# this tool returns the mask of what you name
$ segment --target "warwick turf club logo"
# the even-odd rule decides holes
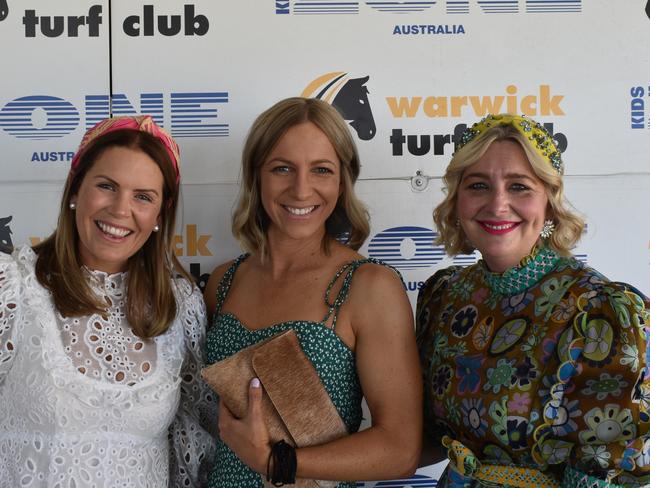
[[[9,10],[8,7],[7,0],[0,0],[0,21],[2,21],[6,19],[8,15]]]
[[[300,96],[320,99],[329,103],[337,110],[356,132],[358,138],[365,141],[372,139],[376,134],[376,127],[368,97],[369,92],[365,84],[369,81],[369,76],[358,78],[351,78],[347,72],[331,72],[318,77],[308,84]]]
[[[12,216],[7,216],[9,217],[0,218],[0,252],[10,253],[13,249],[13,243],[11,237],[12,232],[8,224],[12,220]]]

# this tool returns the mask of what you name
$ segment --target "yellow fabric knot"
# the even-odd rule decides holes
[[[444,435],[441,442],[447,450],[451,466],[455,470],[460,474],[467,477],[483,482],[488,486],[507,486],[519,488],[560,488],[560,484],[554,477],[534,468],[481,463],[471,450],[458,441]]]
[[[454,440],[447,436],[442,437],[442,445],[448,449],[448,457],[451,463],[453,463],[457,471],[464,476],[472,476],[481,465],[481,464],[471,450],[458,441]]]

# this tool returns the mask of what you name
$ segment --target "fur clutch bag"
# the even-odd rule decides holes
[[[303,352],[294,330],[290,329],[267,340],[249,347],[202,370],[202,377],[218,395],[220,399],[236,417],[240,418],[246,415],[248,402],[248,392],[250,380],[255,377],[259,378],[264,390],[262,410],[272,443],[283,439],[298,448],[325,443],[348,434],[347,429],[325,389],[315,369]],[[296,479],[296,487],[336,487],[336,481]],[[266,481],[264,486],[273,486]]]

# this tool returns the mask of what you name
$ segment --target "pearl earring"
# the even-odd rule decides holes
[[[75,210],[76,208],[76,203],[72,202],[70,202],[69,206],[70,210]]]
[[[157,223],[153,228],[153,232],[158,232],[160,229],[159,225]]]

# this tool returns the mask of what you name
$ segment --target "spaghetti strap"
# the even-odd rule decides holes
[[[231,286],[236,271],[242,262],[249,257],[248,252],[239,256],[228,269],[221,279],[216,292],[216,305],[214,315],[215,316],[221,313],[221,310]]]
[[[364,258],[346,263],[335,275],[329,283],[325,293],[324,300],[328,310],[321,323],[325,324],[332,316],[332,322],[331,329],[335,330],[339,310],[346,300],[348,296],[354,272],[362,265],[368,263],[377,264],[389,268],[394,271],[403,283],[402,275],[393,267],[375,258]],[[330,299],[332,288],[342,275],[343,277],[343,282],[338,294],[333,302]]]

